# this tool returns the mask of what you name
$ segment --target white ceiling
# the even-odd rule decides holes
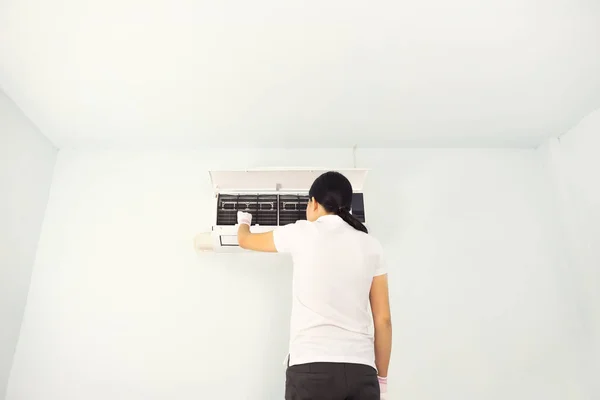
[[[146,145],[227,146],[375,147],[400,146],[536,146],[546,137],[560,135],[600,104],[600,0],[453,0],[388,1],[182,0],[0,0],[0,86],[57,146],[139,146]]]

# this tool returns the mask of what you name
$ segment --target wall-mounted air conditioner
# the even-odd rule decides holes
[[[211,211],[214,215],[212,231],[197,235],[195,239],[195,248],[199,251],[213,250],[223,252],[242,251],[237,240],[237,211],[244,211],[253,214],[251,232],[267,232],[279,226],[293,223],[306,218],[305,213],[308,200],[308,192],[315,179],[328,170],[324,169],[269,169],[234,171],[209,171],[216,201]],[[336,169],[350,180],[354,191],[352,213],[362,222],[366,224],[363,188],[368,169]]]

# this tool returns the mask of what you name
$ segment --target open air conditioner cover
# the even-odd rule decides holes
[[[209,171],[213,188],[215,193],[232,192],[236,193],[247,192],[269,192],[273,191],[290,192],[307,192],[315,179],[325,172],[329,171],[328,169],[316,168],[297,168],[293,169],[289,168],[271,169],[233,170]],[[354,192],[362,192],[368,170],[364,169],[348,169],[340,170],[336,170],[348,178],[353,188]]]
[[[315,168],[274,168],[266,169],[209,171],[210,176],[216,199],[214,224],[210,233],[199,234],[195,239],[195,248],[200,251],[212,250],[224,252],[234,252],[240,250],[237,240],[237,211],[250,212],[253,216],[252,232],[267,232],[275,227],[290,224],[306,218],[306,208],[309,200],[308,192],[315,179],[331,169]],[[354,192],[351,211],[359,221],[365,222],[363,188],[368,169],[335,169],[350,180]]]

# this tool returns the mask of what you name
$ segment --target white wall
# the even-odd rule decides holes
[[[35,255],[49,192],[57,151],[51,143],[39,133],[35,126],[27,119],[13,102],[0,90],[0,399],[4,397],[25,307]]]
[[[195,254],[192,247],[193,235],[210,227],[211,189],[206,170],[210,168],[237,168],[267,166],[352,166],[351,150],[270,150],[120,152],[112,151],[60,151],[22,330],[7,396],[8,400],[182,399],[282,399],[290,301],[291,265],[287,256],[265,254]],[[367,182],[367,217],[374,233],[383,242],[389,259],[395,342],[390,378],[391,398],[448,399],[586,399],[577,356],[578,324],[573,297],[560,279],[560,260],[554,248],[557,226],[551,218],[552,208],[544,202],[551,190],[543,179],[543,165],[533,151],[432,150],[359,150],[357,166],[374,168]]]
[[[577,299],[579,314],[586,337],[583,343],[586,347],[589,378],[596,394],[595,398],[600,398],[600,383],[597,378],[600,367],[600,187],[599,183],[600,159],[600,108],[583,119],[580,123],[558,139],[552,139],[540,149],[547,162],[548,169],[555,188],[557,203],[557,212],[563,227],[563,243],[567,251],[567,267],[572,279],[571,284]]]

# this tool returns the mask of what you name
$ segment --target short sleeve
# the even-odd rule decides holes
[[[291,253],[302,240],[304,228],[308,222],[303,220],[300,220],[293,224],[284,225],[277,228],[273,231],[273,238],[276,250],[280,253]]]
[[[382,246],[378,243],[377,242],[376,249],[376,263],[374,272],[374,276],[378,276],[383,275],[387,273],[387,269],[385,263]]]

